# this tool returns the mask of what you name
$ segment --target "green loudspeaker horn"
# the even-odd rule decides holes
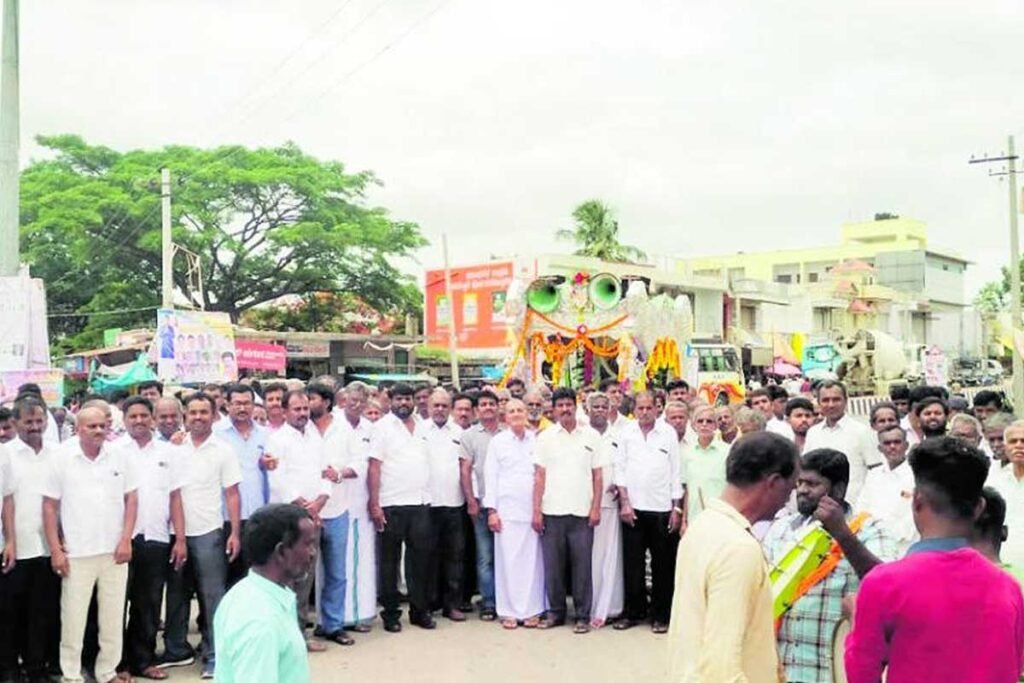
[[[528,306],[539,313],[546,314],[554,312],[559,307],[560,301],[560,295],[558,287],[554,281],[545,279],[539,279],[531,283],[526,293],[526,301]]]
[[[589,288],[589,294],[591,302],[596,309],[603,310],[608,310],[615,307],[620,301],[622,297],[622,287],[618,278],[611,274],[607,273],[601,273],[591,278]]]

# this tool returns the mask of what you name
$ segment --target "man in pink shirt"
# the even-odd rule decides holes
[[[887,665],[887,683],[918,681],[955,681],[959,683],[1012,683],[1018,681],[1024,662],[1024,598],[1018,585],[1009,575],[968,545],[974,521],[984,510],[982,492],[990,460],[977,449],[946,436],[922,441],[910,454],[910,464],[914,474],[913,515],[922,540],[912,546],[904,559],[877,567],[863,579],[857,600],[853,629],[846,642],[845,669],[850,683],[878,683]]]

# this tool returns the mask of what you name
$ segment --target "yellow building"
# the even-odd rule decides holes
[[[825,246],[680,259],[676,265],[690,275],[722,278],[731,291],[726,314],[731,327],[762,332],[836,333],[862,327],[879,328],[909,342],[935,344],[947,349],[963,351],[965,298],[964,273],[970,262],[956,253],[929,245],[926,223],[913,219],[881,215],[872,221],[842,225],[839,245]]]

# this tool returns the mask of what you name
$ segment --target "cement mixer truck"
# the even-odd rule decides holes
[[[807,342],[804,354],[808,360],[817,361],[822,370],[830,370],[845,383],[851,395],[887,395],[890,385],[896,383],[917,383],[923,376],[925,345],[905,345],[883,331],[861,329],[851,336],[842,336],[831,341]],[[810,378],[814,374],[806,362],[803,368]]]

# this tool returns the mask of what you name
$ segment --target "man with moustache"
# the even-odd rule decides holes
[[[301,584],[313,570],[317,547],[316,528],[306,508],[286,504],[271,504],[255,512],[250,518],[244,538],[244,552],[252,560],[252,568],[248,575],[228,592],[213,620],[221,642],[217,679],[226,683],[248,683],[258,681],[282,683],[307,683],[311,680],[305,646],[300,632],[294,628],[297,617],[295,596],[290,587]]]
[[[125,664],[130,674],[147,678],[164,679],[168,675],[157,667],[156,642],[168,566],[179,572],[187,558],[181,489],[186,479],[178,449],[153,437],[153,419],[151,402],[139,395],[126,399],[123,408],[126,435],[113,446],[123,450],[134,465],[138,476],[138,513],[133,538],[128,590],[129,611],[125,639]],[[169,530],[173,527],[175,542],[171,547]]]
[[[860,579],[883,560],[894,559],[897,554],[895,542],[886,532],[881,522],[862,512],[855,515],[845,498],[849,477],[849,465],[845,455],[833,449],[816,449],[803,454],[796,485],[797,512],[777,519],[768,531],[763,542],[769,563],[776,564],[812,530],[818,521],[834,539],[830,554],[821,560],[814,574],[816,578],[802,583],[793,604],[781,617],[778,628],[779,655],[789,683],[818,683],[832,679],[832,635],[843,614],[843,600],[856,592]]]
[[[326,464],[323,447],[323,438],[315,426],[310,424],[310,401],[304,390],[292,390],[284,395],[282,402],[286,423],[269,437],[267,444],[267,452],[277,463],[268,471],[269,503],[289,503],[304,508],[317,527],[316,537],[319,545],[321,524],[320,515],[331,493],[331,483],[322,477]],[[297,597],[298,622],[300,630],[305,634],[305,624],[309,622],[308,614],[310,597],[313,585],[313,573],[308,573],[301,584],[293,586]],[[308,639],[306,648],[311,652],[325,651],[325,645]]]
[[[859,499],[855,506],[858,511],[866,511],[881,522],[898,545],[898,555],[902,556],[918,536],[913,520],[912,503],[914,484],[913,472],[907,459],[908,443],[905,431],[898,425],[878,432],[879,448],[885,460],[884,464],[869,471]]]
[[[936,397],[927,397],[916,403],[914,407],[914,412],[917,417],[924,439],[941,437],[946,435],[949,410],[945,401]]]
[[[168,579],[166,604],[165,651],[160,664],[161,668],[190,665],[194,660],[193,650],[187,639],[191,595],[197,587],[203,613],[207,615],[201,633],[204,646],[204,663],[201,678],[212,679],[215,671],[216,655],[212,618],[227,588],[228,563],[235,560],[240,552],[240,497],[238,486],[242,478],[238,461],[230,446],[213,433],[214,415],[217,409],[214,399],[200,392],[187,398],[185,404],[187,435],[181,446],[187,478],[182,489],[188,559],[181,572],[170,572]],[[223,517],[225,507],[228,515],[228,527],[226,532]]]
[[[62,579],[60,663],[65,681],[84,681],[81,658],[88,611],[95,590],[98,597],[98,625],[99,651],[95,666],[96,680],[108,682],[116,678],[123,645],[123,612],[138,502],[135,468],[124,452],[106,444],[107,416],[98,408],[83,408],[78,415],[78,439],[54,456],[48,479],[43,489],[43,519],[53,569]]]
[[[553,392],[552,399],[558,423],[538,435],[535,451],[536,474],[534,492],[533,529],[542,536],[546,590],[550,609],[539,628],[550,628],[563,625],[566,620],[566,568],[570,568],[575,616],[574,633],[584,634],[590,631],[590,612],[592,604],[592,560],[594,528],[600,523],[603,486],[602,469],[604,465],[599,435],[590,427],[577,422],[576,394],[570,387],[560,387]]]
[[[185,435],[182,429],[183,424],[182,403],[175,398],[165,397],[157,400],[154,404],[154,418],[156,429],[155,438],[160,441],[180,444]]]
[[[16,513],[11,540],[17,539],[14,557],[9,558],[3,569],[7,572],[7,598],[0,606],[0,681],[7,675],[14,679],[20,663],[28,683],[48,681],[49,672],[59,671],[60,611],[61,578],[50,567],[50,552],[45,533],[42,514],[44,490],[58,447],[44,439],[47,406],[40,400],[30,395],[16,401],[12,411],[18,437],[7,444],[12,478],[3,482],[8,485],[18,482],[12,500]]]
[[[527,411],[527,427],[537,434],[554,424],[543,415],[544,401],[541,391],[535,387],[527,391],[523,398],[524,403]]]
[[[385,632],[396,633],[401,630],[398,583],[399,564],[404,546],[406,575],[411,623],[425,629],[435,629],[436,624],[430,612],[428,584],[432,551],[433,533],[430,512],[430,460],[425,440],[415,436],[414,391],[410,385],[399,383],[391,388],[391,413],[381,418],[375,426],[370,451],[370,460],[367,478],[369,490],[369,512],[379,534],[380,564],[380,600]]]
[[[814,423],[814,407],[810,400],[800,397],[787,400],[785,411],[786,420],[790,428],[791,437],[800,453],[804,452],[808,432]]]

